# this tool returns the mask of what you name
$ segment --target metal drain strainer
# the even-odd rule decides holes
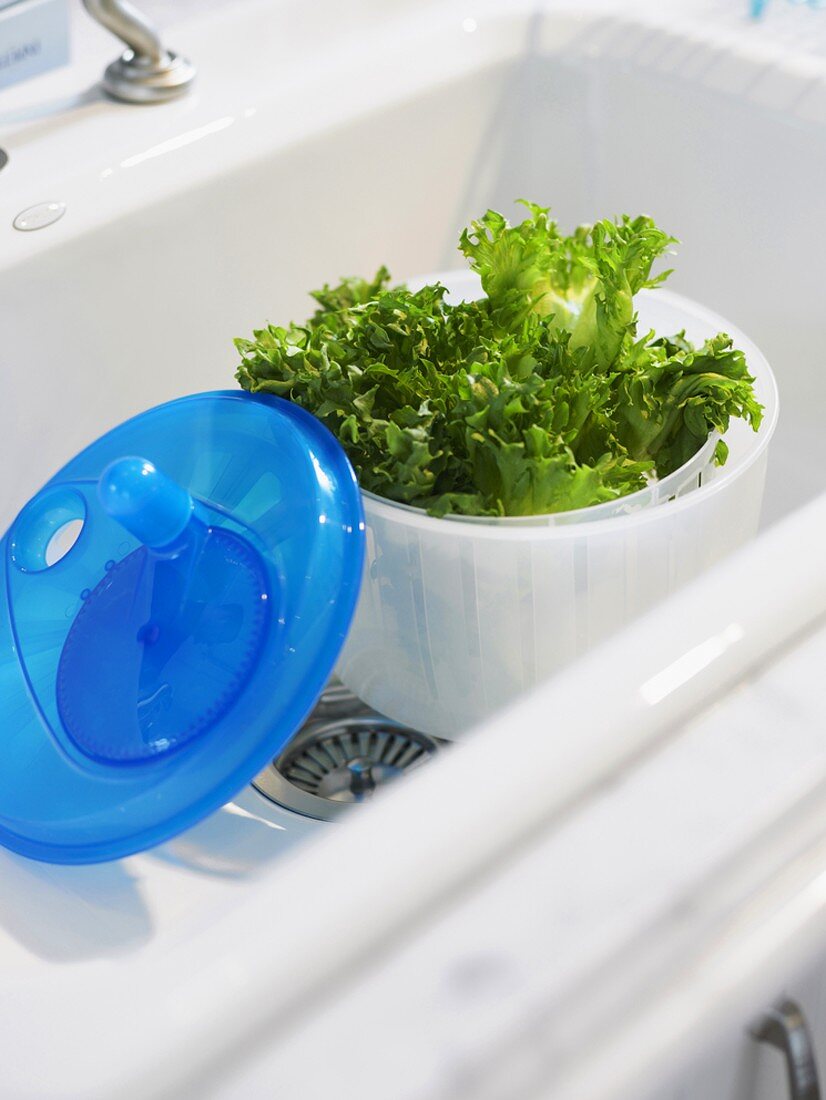
[[[282,754],[255,779],[254,785],[260,792],[286,808],[311,817],[330,820],[345,812],[350,804],[366,801],[383,785],[421,765],[439,751],[439,743],[432,738],[375,715],[363,714],[329,721],[311,721],[293,740]]]

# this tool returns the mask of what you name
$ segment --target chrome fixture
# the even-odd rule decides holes
[[[379,788],[422,765],[440,750],[443,743],[376,714],[339,683],[333,680],[325,691],[310,719],[277,758],[254,781],[255,788],[276,803],[297,813],[323,820],[334,820],[354,804],[369,800]]]
[[[362,715],[306,725],[277,759],[253,781],[256,789],[276,803],[295,812],[321,820],[334,820],[354,804],[369,800],[379,788],[414,769],[433,757],[440,747],[433,739],[376,716]]]
[[[83,0],[85,8],[96,21],[125,43],[128,49],[105,70],[102,83],[105,91],[114,98],[130,103],[145,104],[164,102],[184,94],[194,79],[196,71],[189,61],[163,47],[158,30],[127,0]]]
[[[817,1066],[809,1030],[800,1007],[792,1000],[785,1000],[768,1011],[751,1029],[751,1034],[756,1040],[776,1048],[783,1054],[786,1064],[790,1100],[820,1100],[821,1094],[818,1078]]]

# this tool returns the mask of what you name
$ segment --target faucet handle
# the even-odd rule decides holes
[[[187,91],[195,78],[196,70],[189,61],[164,47],[157,30],[142,13],[126,0],[83,0],[85,8],[94,19],[126,44],[127,50],[105,69],[102,83],[105,91],[114,98],[130,103],[143,104],[162,102],[178,97]]]

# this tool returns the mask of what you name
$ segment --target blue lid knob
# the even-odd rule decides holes
[[[146,459],[139,457],[125,457],[110,463],[101,475],[98,486],[99,499],[106,512],[142,543],[150,548],[161,549],[175,542],[181,535],[192,517],[194,505],[190,494]]]

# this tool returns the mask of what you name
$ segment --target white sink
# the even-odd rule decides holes
[[[232,337],[307,313],[309,289],[348,273],[371,273],[384,262],[398,278],[454,266],[458,230],[488,206],[507,210],[518,195],[549,203],[564,224],[642,208],[683,241],[672,286],[726,314],[763,346],[781,387],[781,422],[772,447],[765,517],[773,522],[825,489],[823,285],[817,228],[826,225],[826,78],[816,57],[774,47],[765,29],[748,29],[688,0],[664,14],[653,0],[626,16],[618,2],[356,0],[353,4],[244,1],[174,27],[169,39],[199,65],[196,94],[175,104],[143,109],[114,105],[89,90],[113,50],[109,38],[77,19],[77,64],[0,97],[0,142],[11,158],[0,176],[0,390],[0,524],[3,529],[30,494],[80,447],[125,417],[183,392],[234,386]],[[352,965],[483,871],[504,851],[482,800],[457,798],[453,811],[467,845],[433,847],[450,814],[435,811],[419,831],[421,811],[402,790],[353,825],[331,828],[283,814],[249,790],[236,803],[170,845],[114,866],[50,869],[0,852],[0,1050],[6,1094],[13,1097],[210,1096],[215,1058],[234,1056]],[[505,717],[473,760],[489,799],[501,780],[495,747],[518,733]],[[23,233],[11,228],[16,214],[40,202],[65,202],[66,215],[46,229]],[[526,741],[520,766],[526,785],[553,771],[553,745],[540,760],[537,737]],[[542,814],[530,800],[507,815],[507,844],[522,843]],[[448,796],[446,761],[416,781],[423,798]],[[350,892],[344,868],[368,879]],[[381,876],[391,864],[399,871],[389,892]],[[294,841],[319,837],[295,859]],[[571,898],[581,885],[570,868]]]

